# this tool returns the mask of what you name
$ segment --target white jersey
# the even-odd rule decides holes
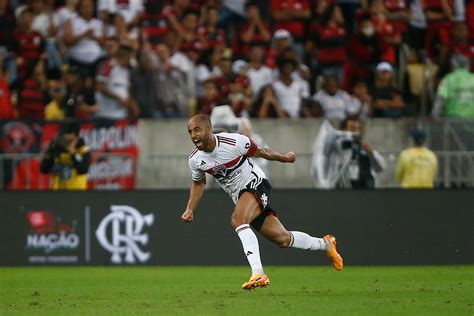
[[[235,133],[220,133],[214,135],[216,143],[214,150],[209,153],[201,150],[195,149],[189,157],[189,166],[192,171],[192,180],[197,181],[202,180],[206,173],[213,175],[219,184],[231,197],[235,204],[238,200],[240,191],[248,186],[255,189],[266,177],[262,170],[249,158],[254,155],[257,146],[249,137]]]

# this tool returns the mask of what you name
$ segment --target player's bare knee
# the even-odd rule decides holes
[[[231,226],[235,229],[241,225],[246,224],[248,224],[244,219],[243,217],[238,215],[238,214],[233,213],[231,217]]]

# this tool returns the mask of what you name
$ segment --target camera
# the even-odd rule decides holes
[[[63,152],[67,152],[68,141],[62,136],[60,136],[52,141],[48,147],[47,152],[49,154],[55,156],[57,156]]]

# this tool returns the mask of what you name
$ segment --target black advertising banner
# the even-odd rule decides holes
[[[221,191],[207,191],[196,212],[193,224],[180,222],[180,216],[185,207],[188,195],[188,190],[163,190],[159,191],[24,192],[0,192],[0,266],[47,265],[247,265],[240,242],[230,224],[230,216],[234,206],[228,196]],[[303,231],[316,236],[334,234],[338,240],[338,247],[347,265],[367,265],[474,264],[474,238],[472,234],[474,218],[474,192],[466,190],[398,190],[352,191],[275,190],[271,201],[286,229]],[[280,249],[259,235],[263,264],[328,265],[327,258],[323,253]]]
[[[81,122],[80,135],[92,152],[92,159],[88,175],[88,189],[134,189],[136,169],[138,154],[138,127],[137,122],[98,120],[91,122]],[[9,190],[44,190],[49,189],[49,177],[40,173],[40,160],[36,157],[25,156],[20,159],[15,158],[15,155],[28,154],[37,154],[43,152],[56,135],[59,128],[59,123],[38,122],[30,123],[19,121],[0,121],[0,154],[8,154],[5,158],[0,157],[0,185]]]

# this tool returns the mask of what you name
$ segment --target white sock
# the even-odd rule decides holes
[[[322,238],[316,238],[309,235],[303,232],[295,231],[289,231],[292,236],[292,241],[290,245],[291,248],[295,248],[307,250],[327,250],[327,245],[324,239]]]
[[[235,229],[241,241],[243,248],[245,254],[250,265],[252,270],[252,274],[257,273],[264,274],[263,268],[261,263],[258,240],[255,234],[251,228],[249,224],[244,224],[239,226]]]

